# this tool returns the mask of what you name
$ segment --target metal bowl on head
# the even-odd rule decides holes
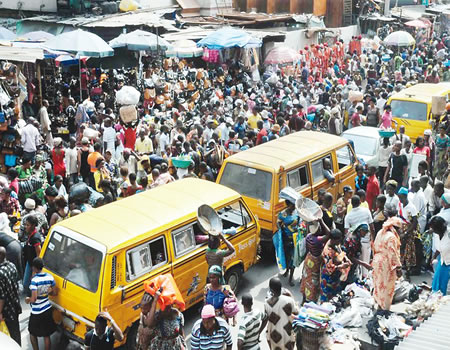
[[[202,232],[214,236],[218,236],[223,230],[223,225],[221,219],[217,213],[211,206],[204,204],[199,207],[197,211],[197,217],[198,225]]]
[[[296,201],[295,206],[299,215],[304,221],[309,222],[313,222],[322,218],[323,214],[323,213],[319,205],[314,201],[310,199],[305,197],[301,197]]]

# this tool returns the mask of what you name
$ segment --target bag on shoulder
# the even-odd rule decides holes
[[[236,315],[239,311],[239,305],[237,300],[236,297],[232,296],[230,296],[224,299],[223,308],[224,314],[227,318],[231,318]]]

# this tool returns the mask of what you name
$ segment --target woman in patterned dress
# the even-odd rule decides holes
[[[373,296],[380,309],[385,310],[389,310],[392,302],[395,288],[395,282],[397,278],[402,275],[400,256],[400,249],[401,243],[399,233],[403,225],[403,221],[397,217],[390,217],[384,224],[382,229],[378,232],[373,245],[373,262],[372,260],[374,289]]]
[[[448,149],[450,146],[450,137],[446,133],[446,127],[442,123],[439,127],[439,136],[437,134],[435,143],[436,147],[436,162],[433,173],[438,180],[443,181],[443,178],[448,166]]]
[[[345,252],[342,251],[341,246],[343,235],[341,231],[337,229],[333,229],[330,233],[330,239],[325,246],[322,253],[323,263],[321,274],[321,293],[320,302],[326,302],[333,298],[341,290],[341,282],[346,281],[350,269],[351,263],[349,259],[346,256]]]
[[[156,312],[156,305],[161,293],[157,290],[149,314],[149,327],[153,329],[154,335],[150,343],[150,350],[182,350],[186,349],[184,330],[184,317],[182,313],[168,304],[163,310]]]
[[[153,298],[150,294],[145,292],[140,303],[141,313],[140,318],[140,322],[138,330],[137,346],[137,350],[150,350],[151,339],[152,340],[154,336],[154,329],[150,327],[150,311],[153,304]]]

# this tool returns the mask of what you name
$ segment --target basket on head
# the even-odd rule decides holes
[[[323,213],[319,205],[314,201],[308,198],[302,197],[298,199],[297,200],[295,204],[297,211],[299,215],[304,221],[308,222],[312,222],[320,219],[323,215]]]
[[[206,234],[217,236],[221,233],[223,229],[222,221],[217,213],[211,206],[204,204],[199,207],[197,211],[197,215],[198,225],[201,230]]]

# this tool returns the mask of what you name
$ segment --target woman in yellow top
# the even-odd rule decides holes
[[[109,172],[105,165],[105,160],[103,157],[99,157],[96,161],[95,165],[97,169],[94,174],[95,186],[96,191],[100,192],[104,192],[100,186],[101,181],[104,180],[110,180],[111,182],[111,177]]]

